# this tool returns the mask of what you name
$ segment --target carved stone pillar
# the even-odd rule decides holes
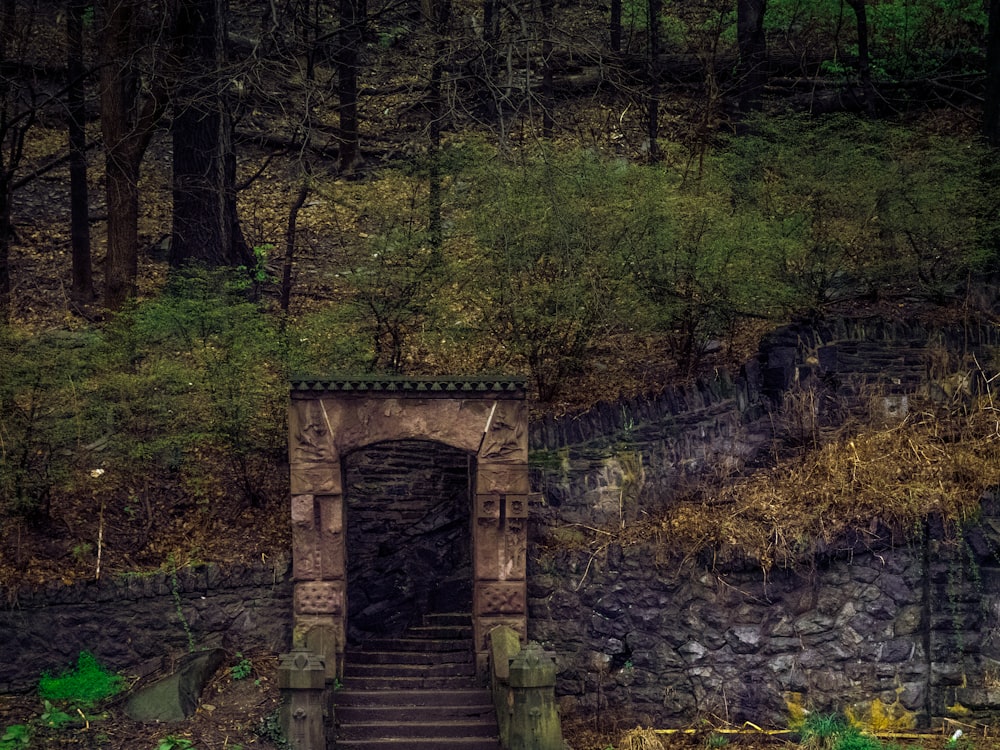
[[[347,599],[345,525],[341,457],[356,449],[387,440],[417,439],[440,442],[466,452],[476,460],[472,478],[473,616],[477,663],[485,674],[487,652],[486,633],[498,624],[510,626],[523,639],[526,633],[526,565],[528,494],[528,419],[524,382],[518,379],[475,379],[453,378],[415,380],[400,378],[361,377],[337,379],[300,379],[292,382],[289,428],[293,574],[295,582],[293,646],[307,648],[323,656],[328,679],[342,677],[346,627]]]

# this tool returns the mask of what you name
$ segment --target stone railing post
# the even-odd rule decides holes
[[[530,641],[522,651],[517,633],[504,625],[490,631],[491,684],[501,743],[506,750],[563,750],[560,720],[554,694],[556,671],[555,661],[536,643]]]
[[[291,750],[326,750],[324,703],[324,694],[326,686],[326,670],[323,658],[304,649],[296,649],[279,657],[278,684],[282,698],[280,714],[281,725]]]

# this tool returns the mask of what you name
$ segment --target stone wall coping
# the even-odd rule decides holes
[[[526,395],[526,382],[525,378],[478,376],[422,378],[395,376],[307,376],[293,376],[290,381],[292,398],[308,397],[324,393],[358,393],[367,397],[382,395],[393,397],[405,396],[426,397],[500,398],[515,399],[524,399]]]

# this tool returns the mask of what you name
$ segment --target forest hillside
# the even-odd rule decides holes
[[[267,555],[288,545],[285,407],[291,373],[522,374],[530,380],[535,412],[561,415],[624,396],[648,393],[748,359],[763,332],[789,320],[856,312],[946,320],[996,316],[998,141],[1000,137],[997,25],[979,0],[722,2],[527,0],[322,1],[182,0],[175,2],[17,0],[0,6],[0,439],[0,585],[13,586]]]

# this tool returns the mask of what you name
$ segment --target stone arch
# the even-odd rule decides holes
[[[473,625],[477,663],[484,669],[486,661],[486,635],[492,627],[503,623],[526,635],[526,529],[529,486],[527,460],[528,419],[524,382],[518,379],[413,379],[378,377],[328,379],[301,379],[292,381],[289,417],[293,577],[295,581],[293,643],[324,654],[329,678],[342,676],[346,631],[346,540],[342,457],[353,450],[386,441],[406,439],[428,440],[443,443],[476,457],[472,488]]]
[[[442,443],[411,439],[377,442],[342,455],[347,557],[346,580],[346,628],[348,649],[374,637],[400,637],[409,626],[421,624],[424,615],[436,613],[471,612],[473,580],[472,572],[471,485],[475,470],[474,455]]]

